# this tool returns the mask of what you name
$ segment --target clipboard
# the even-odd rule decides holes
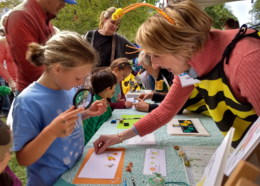
[[[77,173],[76,176],[73,181],[73,184],[121,184],[122,180],[123,164],[124,162],[125,148],[109,148],[105,150],[108,151],[122,151],[121,159],[120,160],[117,171],[116,172],[115,177],[112,181],[112,179],[98,179],[84,178],[80,178],[78,177],[80,173],[84,166],[87,162],[93,153],[94,152],[94,148],[91,148],[87,153],[87,154],[84,159],[80,167],[80,168]]]

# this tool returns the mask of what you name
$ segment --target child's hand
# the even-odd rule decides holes
[[[93,103],[92,104],[88,110],[87,108],[87,116],[89,117],[93,117],[103,115],[107,110],[108,104],[107,106],[107,101],[104,99],[100,101],[96,101]]]
[[[119,100],[117,101],[119,102],[125,102],[125,99],[121,99]]]
[[[72,106],[72,107],[58,116],[52,121],[48,127],[50,127],[52,132],[55,137],[65,137],[69,135],[73,132],[75,126],[78,119],[78,118],[77,114],[81,113],[84,109],[85,108],[80,108],[75,110],[75,106]]]
[[[134,103],[135,109],[139,111],[148,112],[149,108],[149,105],[142,100],[140,98],[138,103]]]
[[[153,97],[153,93],[143,93],[138,96],[138,101],[140,99],[144,101],[144,100],[148,99],[152,99]]]
[[[133,104],[132,102],[126,101],[125,103],[125,107],[128,108],[132,108]]]

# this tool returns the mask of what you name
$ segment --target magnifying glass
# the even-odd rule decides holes
[[[93,101],[93,94],[87,89],[82,89],[78,91],[75,95],[73,99],[73,104],[75,107],[75,109],[82,108],[82,106],[85,110],[90,107]]]

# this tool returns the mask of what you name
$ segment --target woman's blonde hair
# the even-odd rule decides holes
[[[193,53],[202,50],[208,38],[212,23],[212,19],[207,15],[205,11],[201,8],[192,0],[183,0],[178,2],[169,4],[163,10],[169,17],[173,19],[174,24],[170,23],[165,17],[158,13],[151,17],[144,23],[141,26],[138,30],[136,38],[136,42],[149,53],[169,53],[175,55],[179,55],[190,58],[193,56]]]
[[[115,60],[110,64],[110,68],[109,68],[112,72],[117,66],[118,68],[118,70],[123,70],[127,69],[127,68],[132,70],[132,67],[131,62],[130,64],[127,58],[119,58]],[[125,66],[120,67],[118,66],[122,65],[125,64]]]
[[[148,66],[152,66],[151,57],[143,51],[142,50],[139,54],[138,59],[138,63],[144,62],[143,63]]]
[[[89,43],[89,42],[82,38],[79,34],[75,32],[65,31],[61,31],[53,36],[47,41],[45,46],[35,43],[31,43],[27,46],[29,47],[26,54],[26,59],[36,66],[40,66],[45,65],[46,69],[56,63],[60,63],[63,67],[68,68],[75,68],[81,65],[90,64],[94,65],[98,61],[98,57],[97,53],[93,47]]]
[[[113,16],[112,15],[116,10],[116,8],[115,7],[111,7],[109,8],[105,11],[102,12],[100,16],[99,29],[102,29],[104,26],[104,18],[108,19]]]

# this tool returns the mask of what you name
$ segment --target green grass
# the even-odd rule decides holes
[[[26,186],[27,182],[25,170],[25,167],[19,165],[16,158],[15,152],[12,152],[12,157],[8,164],[10,168],[14,173],[22,182],[23,186]],[[8,118],[2,118],[0,119],[6,123],[6,119]]]
[[[23,186],[26,186],[27,181],[25,171],[25,167],[19,165],[16,158],[15,152],[12,152],[12,157],[8,164],[10,168],[14,173],[22,182]]]

